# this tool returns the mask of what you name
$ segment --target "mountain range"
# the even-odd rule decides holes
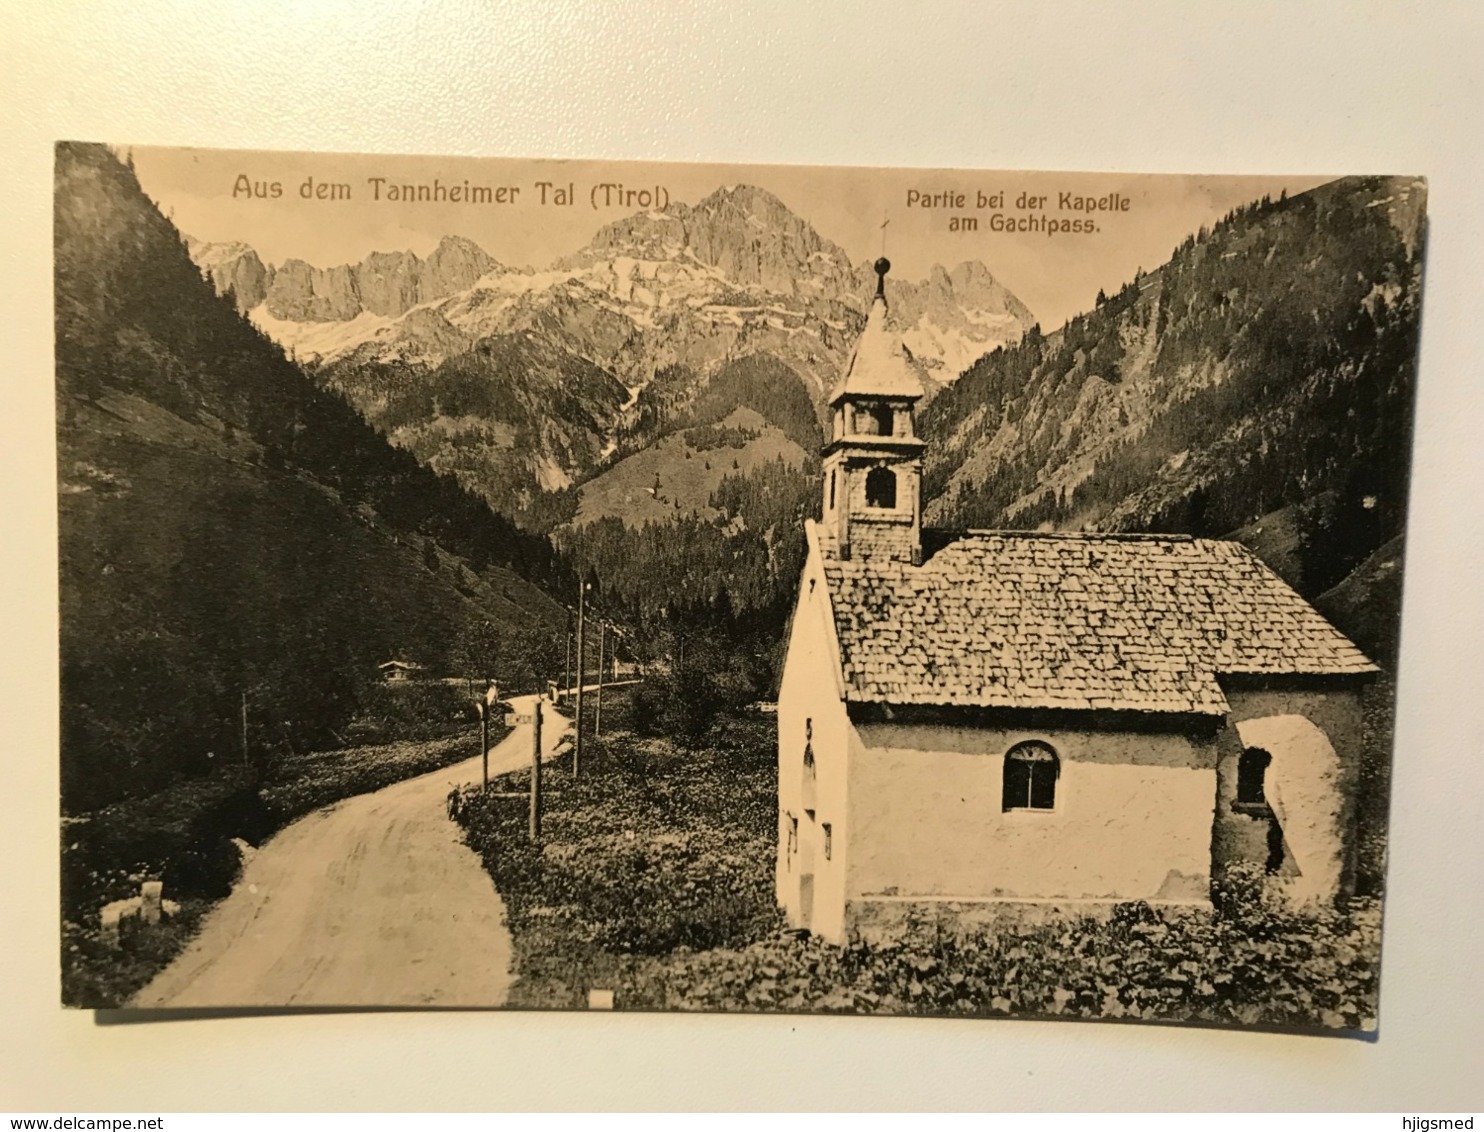
[[[240,310],[308,367],[323,384],[345,395],[394,441],[511,513],[525,512],[540,493],[563,490],[668,434],[727,363],[756,355],[776,359],[794,372],[821,417],[825,398],[864,319],[875,276],[764,189],[739,184],[717,190],[697,204],[636,213],[602,227],[586,247],[537,271],[503,266],[466,238],[445,237],[425,260],[407,252],[374,253],[360,263],[319,269],[297,260],[270,267],[246,244],[191,244],[192,256],[222,294],[230,290]],[[889,279],[888,292],[908,346],[930,391],[952,383],[966,366],[991,349],[1016,342],[1035,319],[982,263],[966,262],[917,282]]]
[[[268,318],[292,322],[347,322],[364,313],[393,319],[420,305],[432,302],[467,288],[498,264],[472,241],[447,235],[425,260],[409,252],[372,253],[362,263],[319,269],[299,259],[289,259],[279,266],[265,265],[253,248],[241,242],[205,243],[188,238],[187,247],[194,261],[208,274],[220,294],[230,290],[239,310],[246,313],[262,305]]]
[[[400,256],[399,302],[343,300],[372,278],[367,294],[385,295],[384,256],[318,276],[292,313],[335,308],[336,316],[287,320],[246,249],[195,255],[221,291],[230,285],[257,324],[298,354],[318,381],[343,393],[395,442],[541,530],[553,530],[570,553],[625,583],[637,605],[658,556],[671,586],[687,567],[667,556],[679,544],[711,573],[684,590],[695,603],[717,595],[729,556],[759,561],[775,583],[791,569],[790,523],[810,510],[823,401],[860,326],[872,275],[764,190],[731,185],[693,205],[635,214],[601,228],[586,248],[537,272],[483,263],[472,247],[447,241],[426,261]],[[1245,539],[1315,600],[1384,546],[1400,572],[1424,232],[1425,184],[1410,178],[1344,178],[1291,198],[1256,200],[1182,241],[1169,259],[1047,336],[983,265],[967,263],[919,282],[887,280],[892,316],[928,388],[918,427],[927,442],[924,518],[937,526],[1181,531]],[[465,288],[399,310],[432,278],[431,294],[462,279],[422,267],[435,260],[488,268]],[[756,597],[774,583],[731,581]],[[753,515],[725,503],[752,499]],[[776,498],[758,504],[764,479]]]

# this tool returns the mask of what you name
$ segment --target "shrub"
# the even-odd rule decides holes
[[[1252,938],[1224,917],[1205,914],[1162,914],[1143,902],[1119,906],[1107,921],[1088,918],[976,931],[952,931],[921,923],[896,942],[839,948],[783,932],[743,948],[635,960],[626,967],[622,992],[629,1006],[672,1009],[825,1010],[877,1013],[1110,1017],[1360,1029],[1374,1026],[1380,918],[1370,913],[1319,919],[1295,914],[1271,921],[1268,939]]]
[[[632,700],[635,728],[645,735],[663,735],[692,750],[708,745],[713,727],[725,717],[739,714],[758,697],[759,677],[736,650],[712,639],[700,638],[690,642],[682,657],[674,660],[669,671],[634,690]]]
[[[166,867],[162,878],[167,892],[182,896],[218,899],[228,895],[241,870],[241,855],[236,845],[226,838],[213,835],[202,835],[174,854]]]
[[[387,743],[402,740],[425,740],[451,735],[476,718],[471,697],[465,686],[431,681],[408,681],[395,684],[381,683],[370,685],[362,692],[359,713],[348,729],[349,737],[360,743]]]
[[[1211,890],[1213,906],[1219,915],[1233,922],[1249,922],[1261,918],[1276,907],[1275,894],[1272,883],[1264,868],[1251,862],[1236,862],[1214,877]]]

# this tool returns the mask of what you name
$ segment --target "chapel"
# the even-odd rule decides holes
[[[920,490],[924,445],[914,428],[923,386],[889,319],[883,257],[867,322],[830,400],[831,436],[823,451],[822,518],[806,521],[807,556],[790,625],[779,693],[777,897],[790,923],[834,942],[888,936],[910,921],[994,922],[1005,917],[1107,912],[1123,901],[1208,909],[1212,879],[1240,860],[1268,871],[1294,903],[1326,902],[1353,888],[1355,803],[1363,686],[1378,670],[1357,648],[1243,545],[1177,535],[923,529]]]

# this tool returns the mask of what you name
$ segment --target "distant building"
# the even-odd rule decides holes
[[[1000,917],[1103,910],[1122,900],[1209,907],[1211,878],[1236,861],[1250,861],[1284,878],[1294,900],[1329,900],[1354,883],[1354,812],[1363,684],[1377,671],[1366,656],[1239,543],[1177,536],[922,530],[920,491],[923,444],[913,430],[922,387],[889,324],[881,284],[864,330],[832,399],[832,439],[824,450],[823,519],[806,523],[808,547],[780,685],[777,895],[791,923],[836,941],[891,932],[910,917],[990,922]]]
[[[419,677],[423,672],[422,666],[415,663],[393,659],[382,663],[378,666],[383,680],[389,683],[401,682]]]

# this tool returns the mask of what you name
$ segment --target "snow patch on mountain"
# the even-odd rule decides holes
[[[299,321],[276,318],[268,312],[266,304],[260,304],[247,313],[255,325],[297,358],[308,361],[324,361],[339,357],[368,341],[393,324],[393,319],[366,311],[345,322]]]
[[[964,310],[958,325],[944,325],[925,312],[913,325],[902,332],[902,340],[911,353],[929,369],[937,380],[951,383],[979,358],[997,347],[1013,345],[1019,341],[1024,329],[1017,319],[1007,314],[993,314]]]

